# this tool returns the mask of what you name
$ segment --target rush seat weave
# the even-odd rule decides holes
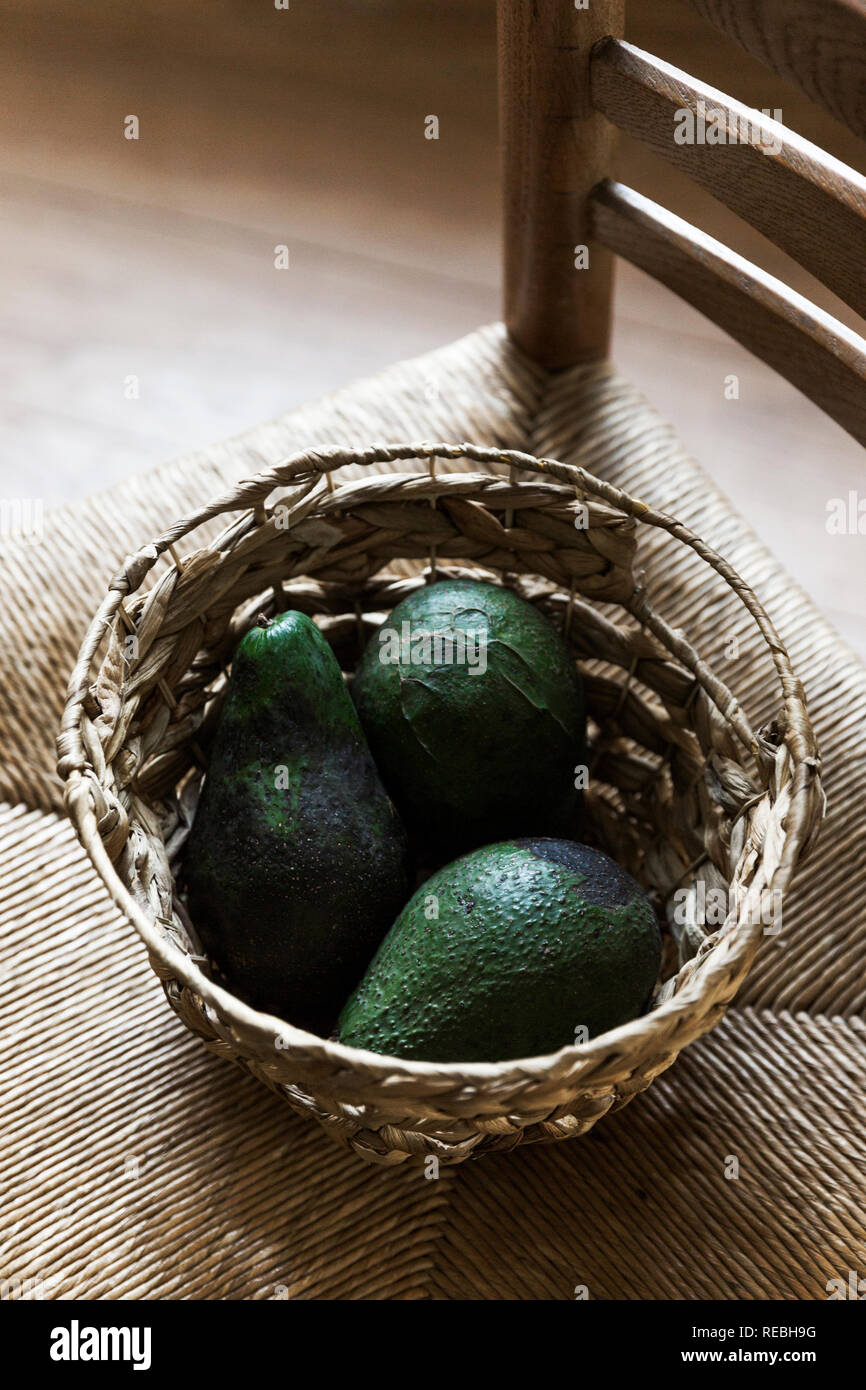
[[[47,516],[44,546],[8,541],[3,546],[0,661],[2,946],[4,1033],[0,1122],[4,1140],[3,1202],[7,1218],[0,1273],[10,1289],[41,1280],[46,1297],[449,1298],[573,1299],[578,1283],[594,1298],[825,1298],[827,1281],[861,1269],[866,1239],[866,1031],[863,1024],[866,874],[861,842],[866,800],[866,671],[634,388],[606,367],[549,373],[520,357],[495,326],[116,490]],[[360,439],[404,439],[411,435],[478,440],[570,461],[679,517],[729,559],[769,612],[804,683],[823,758],[828,818],[797,880],[780,935],[766,938],[727,1016],[633,1102],[576,1143],[525,1146],[513,1154],[447,1167],[431,1182],[412,1164],[387,1172],[360,1163],[252,1078],[212,1057],[173,1017],[128,921],[115,907],[63,813],[52,742],[64,705],[66,679],[106,580],[135,546],[208,497],[314,442],[350,447]],[[773,666],[755,661],[750,622],[729,589],[694,582],[702,562],[661,532],[640,528],[637,560],[653,603],[716,664],[737,636],[742,670],[732,677],[746,716],[757,726],[777,697]]]

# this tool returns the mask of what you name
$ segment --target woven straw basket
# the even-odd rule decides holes
[[[219,1055],[236,1060],[364,1157],[388,1164],[431,1154],[448,1163],[517,1143],[577,1136],[649,1085],[685,1046],[716,1024],[750,967],[821,817],[818,755],[802,692],[777,633],[752,592],[721,558],[682,525],[574,466],[491,448],[436,443],[306,452],[241,484],[127,559],[87,633],[71,683],[58,747],[70,816],[108,891],[138,930],[172,1006],[187,1026]],[[586,683],[590,741],[587,833],[643,883],[667,919],[665,962],[652,1009],[641,1018],[556,1055],[492,1064],[429,1064],[382,1057],[318,1038],[254,1010],[213,980],[173,881],[199,789],[204,756],[234,646],[259,613],[294,607],[317,617],[345,670],[351,670],[367,637],[400,598],[444,571],[511,584],[552,618],[579,659]],[[650,604],[632,569],[638,526],[659,527],[692,550],[734,591],[755,622],[780,680],[780,701],[762,730],[753,730],[727,686]],[[700,906],[711,889],[728,904],[721,923],[706,923]],[[205,523],[212,523],[199,547],[181,555],[176,544]],[[386,465],[404,472],[368,472],[340,482],[341,468]],[[212,522],[236,514],[219,535]]]

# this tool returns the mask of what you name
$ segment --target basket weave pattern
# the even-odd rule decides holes
[[[428,1153],[452,1163],[482,1151],[584,1133],[602,1114],[627,1102],[723,1015],[773,920],[820,819],[822,804],[817,750],[799,684],[780,640],[753,593],[719,556],[681,525],[574,466],[469,444],[414,444],[303,453],[235,488],[126,560],[87,635],[70,686],[58,752],[70,816],[108,889],[139,931],[174,1010],[215,1052],[239,1062],[365,1157],[388,1164]],[[643,883],[669,918],[664,977],[650,1013],[587,1043],[546,1058],[467,1066],[398,1061],[344,1048],[251,1009],[213,980],[175,887],[175,873],[195,807],[204,757],[234,646],[259,613],[294,607],[315,616],[347,671],[383,615],[414,588],[444,570],[508,583],[546,612],[562,631],[584,670],[590,726],[589,833]],[[780,679],[780,701],[761,730],[752,729],[727,685],[649,603],[633,568],[637,525],[658,526],[692,549],[733,589],[756,623]],[[181,556],[174,547],[204,522],[240,512],[218,539]],[[713,888],[730,904],[723,926],[707,927],[693,902]],[[426,471],[378,474],[339,484],[340,468],[424,462]],[[442,472],[446,460],[498,469],[495,473]]]

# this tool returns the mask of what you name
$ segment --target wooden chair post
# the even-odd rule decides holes
[[[624,0],[590,0],[587,8],[578,8],[574,0],[498,0],[500,124],[503,154],[505,321],[512,338],[527,354],[550,369],[605,357],[609,347],[612,258],[609,251],[589,237],[587,196],[594,185],[609,175],[615,129],[590,104],[590,52],[596,42],[607,35],[621,37],[624,25]]]

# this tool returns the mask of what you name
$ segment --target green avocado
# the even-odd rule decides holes
[[[448,579],[421,588],[399,603],[365,648],[353,685],[353,698],[383,781],[410,829],[425,845],[452,856],[479,845],[517,835],[540,834],[576,837],[580,830],[581,791],[575,789],[576,767],[584,761],[585,719],[582,680],[560,634],[540,611],[508,589],[489,583]]]
[[[661,963],[661,935],[653,907],[636,881],[603,852],[569,841],[540,838],[516,840],[484,847],[438,870],[413,896],[385,938],[361,982],[341,1012],[338,1028],[341,1043],[384,1054],[434,1062],[498,1061],[549,1053],[576,1042],[576,1028],[585,1027],[590,1038],[642,1014],[648,1005]]]
[[[237,648],[184,861],[189,910],[204,947],[234,989],[255,1006],[317,1033],[329,1033],[348,990],[354,985],[407,896],[409,884],[406,832],[380,781],[336,658],[310,617],[290,611],[249,631]]]

